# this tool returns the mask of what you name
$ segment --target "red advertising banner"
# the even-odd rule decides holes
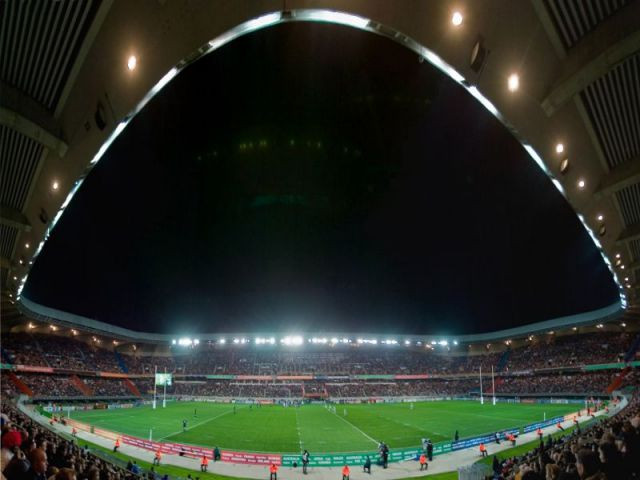
[[[163,454],[180,454],[182,451],[186,456],[200,458],[206,455],[210,460],[213,456],[213,449],[175,443],[160,443],[146,440],[126,435],[121,435],[123,443],[156,452],[159,448]],[[281,465],[282,461],[281,455],[275,454],[266,454],[230,451],[221,451],[221,461],[243,464],[266,465],[272,464]]]
[[[71,419],[65,419],[66,423],[72,427],[74,427],[78,430],[86,431],[89,432],[91,427],[87,424],[82,423]]]
[[[265,375],[238,375],[237,377],[236,375],[236,380],[245,380],[264,381],[272,381],[274,377],[273,376]]]
[[[128,378],[128,375],[123,373],[105,372],[101,371],[97,373],[100,377],[117,378]]]
[[[396,375],[395,374],[394,379],[399,380],[409,380],[426,379],[430,378],[430,376],[426,374],[407,374],[405,375]]]
[[[269,465],[273,463],[277,465],[281,465],[282,459],[281,455],[273,454],[267,454],[249,453],[226,451],[221,451],[221,460],[232,463],[263,465]]]
[[[306,380],[313,380],[314,377],[311,375],[280,375],[276,376],[277,381],[278,380],[301,380],[299,381]]]

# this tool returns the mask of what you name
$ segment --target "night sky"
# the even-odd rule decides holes
[[[244,36],[187,68],[135,118],[87,178],[35,263],[24,296],[46,305],[132,329],[177,334],[216,332],[353,332],[462,334],[496,330],[603,307],[617,301],[617,291],[605,264],[570,207],[510,134],[462,89],[410,51],[381,37],[343,27],[315,24],[287,24]]]

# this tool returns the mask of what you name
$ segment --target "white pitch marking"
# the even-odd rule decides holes
[[[176,435],[192,429],[196,427],[214,420],[228,414],[232,412],[232,410],[229,410],[211,418],[202,421],[191,426],[186,428],[186,429],[174,432],[160,438],[156,441],[160,441],[168,438],[174,435]]]
[[[373,442],[378,446],[379,442],[367,434],[347,420],[337,414],[332,412],[335,416],[349,425],[360,433],[367,438]]]

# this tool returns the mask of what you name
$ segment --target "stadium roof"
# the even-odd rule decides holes
[[[342,339],[348,339],[350,343],[396,343],[401,345],[410,338],[412,343],[419,342],[426,345],[432,342],[463,343],[471,344],[502,341],[521,338],[542,333],[546,334],[570,328],[600,325],[619,319],[621,312],[618,303],[598,310],[493,332],[453,336],[422,334],[409,335],[403,334],[387,334],[356,332],[292,332],[285,336],[280,332],[228,332],[204,333],[188,336],[189,343],[195,339],[201,342],[212,341],[217,343],[221,341],[231,343],[256,343],[256,337],[275,342],[296,337],[300,340],[310,342],[314,338],[322,337],[324,343],[331,343],[332,337],[337,344]],[[20,304],[20,310],[26,316],[44,323],[82,331],[86,333],[100,335],[126,342],[161,343],[174,343],[180,338],[188,338],[178,332],[174,334],[162,334],[136,331],[40,305],[23,298]]]
[[[462,85],[519,137],[529,153],[579,215],[620,285],[623,304],[628,300],[632,309],[639,298],[636,271],[640,266],[640,30],[635,19],[640,18],[640,2],[605,0],[578,6],[565,0],[460,4],[461,26],[452,26],[453,6],[447,2],[389,2],[382,0],[354,4],[346,1],[313,2],[314,10],[306,10],[307,2],[288,2],[284,13],[281,2],[236,2],[127,4],[109,1],[74,2],[69,0],[40,5],[35,2],[2,2],[0,128],[3,188],[1,193],[0,248],[3,292],[14,300],[26,282],[33,261],[89,171],[136,112],[186,65],[243,33],[285,21],[322,21],[348,25],[383,35],[414,50]],[[469,56],[480,35],[490,57],[479,76],[469,65]],[[122,67],[133,54],[145,65],[133,75]],[[518,73],[519,91],[509,93],[506,81],[512,73]]]

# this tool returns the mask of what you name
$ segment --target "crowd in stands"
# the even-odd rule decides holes
[[[603,392],[611,381],[612,371],[588,373],[564,372],[560,374],[542,372],[532,373],[531,369],[615,362],[633,341],[633,334],[602,332],[601,333],[561,336],[545,335],[521,348],[483,355],[435,353],[431,347],[417,350],[396,346],[334,348],[318,346],[295,350],[252,346],[222,348],[206,344],[194,349],[182,349],[171,355],[146,356],[128,353],[117,353],[91,342],[87,343],[73,336],[22,333],[3,335],[2,356],[5,363],[76,370],[93,396],[132,396],[132,391],[122,379],[92,376],[89,372],[101,371],[133,374],[131,380],[143,395],[153,391],[152,373],[156,370],[175,373],[175,384],[167,390],[169,394],[238,397],[299,397],[305,394],[321,397],[345,397],[465,395],[478,389],[477,373],[481,366],[488,378],[492,366],[496,373],[496,392],[500,394],[594,393]],[[17,371],[19,378],[38,396],[79,396],[87,394],[76,381],[71,382],[68,375],[50,375]],[[327,382],[316,380],[295,383],[255,381],[217,381],[205,378],[207,374],[276,376],[281,375],[323,375],[341,377]],[[353,376],[361,374],[424,374],[436,376],[427,380],[397,381],[359,381]],[[15,385],[3,378],[3,392],[16,393]],[[135,378],[137,374],[149,375],[145,378]]]
[[[435,378],[426,380],[400,381],[359,381],[313,382],[309,385],[305,382],[270,382],[219,380],[174,380],[173,385],[167,388],[167,393],[171,395],[263,398],[284,398],[310,396],[321,398],[402,396],[450,396],[476,394],[480,391],[478,378],[439,379]],[[596,373],[511,377],[504,377],[496,385],[496,393],[521,395],[534,394],[596,394],[603,393],[611,380],[612,373]],[[52,396],[71,397],[83,396],[130,397],[134,395],[122,378],[81,377],[81,381],[88,387],[90,394],[84,393],[65,375],[50,375],[29,373],[17,375],[34,393],[35,397],[48,397]],[[153,392],[152,380],[148,379],[131,379],[143,396]],[[9,395],[18,393],[14,384],[2,375],[2,393]],[[627,384],[637,385],[639,379],[632,375],[626,379]],[[484,385],[484,394],[491,394],[490,383]]]
[[[131,396],[132,394],[130,390],[126,387],[121,379],[108,379],[87,377],[83,379],[84,383],[89,387],[95,396]]]
[[[228,346],[224,348],[203,344],[192,350],[176,350],[173,355],[142,356],[122,353],[119,360],[114,352],[92,342],[86,343],[75,338],[53,335],[20,333],[5,335],[3,339],[3,356],[8,363],[96,371],[125,372],[136,374],[150,374],[155,371],[188,374],[282,375],[309,374],[345,375],[362,374],[456,374],[476,372],[481,368],[488,373],[492,367],[497,371],[517,371],[565,366],[615,362],[624,354],[633,340],[633,334],[608,332],[561,336],[549,335],[533,340],[530,345],[507,352],[470,355],[460,352],[449,354],[444,350],[421,349],[417,350],[384,346],[359,348],[343,347],[339,349],[306,349],[302,351],[289,351],[278,349]]]
[[[528,346],[512,350],[508,363],[508,369],[512,370],[537,369],[613,362],[620,361],[633,341],[635,334],[628,333],[614,334],[602,332],[578,335],[571,335],[555,337],[548,334],[546,339],[535,342]]]
[[[43,374],[24,374],[17,377],[24,382],[34,393],[38,393],[49,396],[78,396],[83,394],[78,389],[72,385],[68,376],[60,375],[54,376]]]
[[[529,376],[517,377],[504,377],[496,388],[496,393],[505,393],[520,394],[529,393],[533,394],[560,393],[595,393],[604,392],[611,381],[613,375],[609,372],[601,372],[599,373],[583,373]]]
[[[34,422],[14,407],[3,401],[1,410],[2,422],[2,460],[2,478],[9,480],[85,480],[132,480],[140,477],[95,456],[73,442],[64,439]]]
[[[493,480],[628,480],[640,477],[640,403],[637,396],[627,407],[617,414],[596,424],[585,430],[576,430],[570,435],[554,440],[550,437],[537,448],[523,455],[510,458],[500,458],[500,453],[496,454],[493,464]]]

